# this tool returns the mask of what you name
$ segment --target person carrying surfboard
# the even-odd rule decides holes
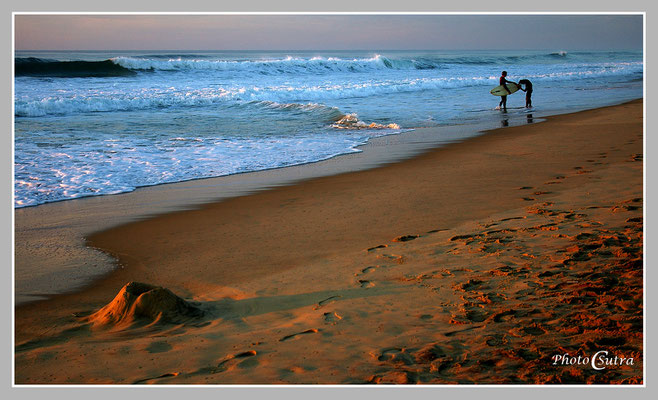
[[[531,108],[532,104],[531,97],[533,89],[532,83],[527,79],[523,79],[518,82],[519,85],[523,85],[519,88],[523,91],[526,92],[526,108]]]
[[[506,79],[507,73],[507,71],[502,71],[502,72],[501,76],[499,80],[499,84],[503,86],[505,89],[510,94],[512,93],[507,86],[507,82],[508,83],[516,84],[513,82],[509,81]],[[507,111],[506,104],[507,99],[507,95],[503,95],[499,104],[499,108],[501,108],[505,111]]]

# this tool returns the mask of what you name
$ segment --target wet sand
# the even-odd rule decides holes
[[[16,383],[161,383],[257,384],[284,383],[642,383],[643,132],[641,100],[626,104],[549,118],[546,122],[491,131],[487,134],[428,152],[412,159],[369,170],[329,176],[121,225],[88,237],[89,244],[117,257],[122,267],[79,292],[21,306],[16,309]],[[587,365],[553,365],[555,355],[590,356],[601,350],[625,359],[626,364],[596,370]]]

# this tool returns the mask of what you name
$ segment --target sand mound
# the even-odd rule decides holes
[[[92,315],[88,319],[93,325],[123,327],[136,324],[155,324],[181,323],[203,316],[202,310],[177,296],[168,289],[138,282],[130,282],[123,287],[111,302]]]

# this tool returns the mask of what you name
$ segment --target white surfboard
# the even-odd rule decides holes
[[[508,95],[514,93],[520,89],[520,86],[515,83],[511,82],[510,82],[506,84],[506,85],[509,90],[509,93],[502,84],[494,88],[490,91],[491,94],[497,96],[503,96]]]

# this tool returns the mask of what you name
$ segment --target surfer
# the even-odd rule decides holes
[[[509,83],[515,83],[510,81],[509,82],[506,78],[507,74],[507,71],[502,71],[502,72],[501,76],[499,80],[499,84],[503,86],[508,93],[511,94],[511,92],[507,86],[506,84]],[[506,107],[507,95],[503,95],[505,96],[501,96],[501,100],[499,104],[499,108],[501,108],[505,111],[507,111]]]
[[[521,87],[519,88],[523,91],[526,92],[526,103],[525,107],[527,108],[531,108],[532,104],[531,97],[533,89],[532,83],[527,79],[523,79],[518,82],[518,83]]]

